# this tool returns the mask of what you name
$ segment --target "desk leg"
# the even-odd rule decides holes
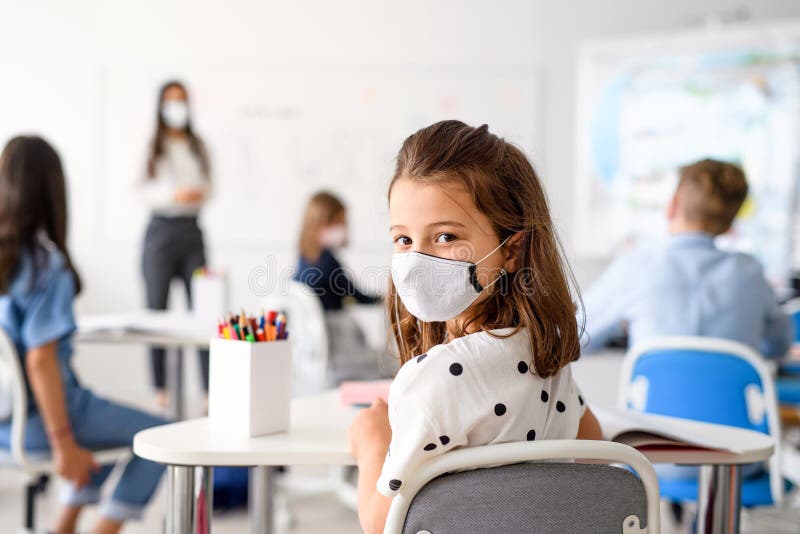
[[[183,350],[179,347],[170,347],[166,350],[168,367],[167,378],[167,388],[169,399],[169,414],[176,422],[185,419],[184,406],[184,398],[183,361]]]
[[[201,467],[196,467],[195,476],[196,476],[195,499],[194,497],[196,519],[195,523],[194,534],[210,534],[213,509],[213,467],[203,466]]]
[[[250,468],[249,491],[249,509],[251,528],[251,534],[273,534],[274,517],[273,513],[274,509],[273,499],[274,495],[274,476],[275,468],[271,466],[259,466]]]
[[[194,511],[195,467],[189,466],[168,465],[168,474],[167,502],[166,513],[166,534],[192,534]]]
[[[741,469],[739,465],[729,464],[731,465],[707,465],[701,466],[698,488],[698,501],[697,534],[739,534],[740,525],[741,489],[742,480],[741,475]]]

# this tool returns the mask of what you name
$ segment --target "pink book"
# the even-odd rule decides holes
[[[340,396],[342,404],[349,406],[357,405],[360,406],[369,406],[378,398],[388,401],[389,390],[392,380],[388,379],[386,380],[362,381],[346,381],[341,383],[340,388]]]

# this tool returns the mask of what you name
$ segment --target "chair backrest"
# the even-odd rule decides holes
[[[796,344],[800,343],[800,298],[793,298],[785,303],[783,306],[783,310],[790,318],[793,324],[795,337],[793,342]]]
[[[4,419],[11,418],[11,454],[16,463],[22,466],[28,465],[24,449],[24,438],[27,419],[27,411],[28,401],[24,375],[19,357],[15,345],[4,329],[0,328],[0,396],[3,404],[9,405],[10,413],[6,413]]]
[[[293,357],[294,393],[299,395],[317,393],[326,389],[326,377],[328,357],[328,340],[323,308],[319,299],[309,287],[301,283],[290,279],[286,293],[276,293],[266,296],[263,300],[263,304],[266,309],[282,310],[287,315],[289,338],[292,344]]]
[[[405,479],[399,493],[393,500],[384,534],[519,532],[555,533],[584,532],[659,533],[659,497],[657,477],[650,463],[636,450],[618,443],[580,440],[545,440],[534,442],[507,443],[455,450],[439,456]],[[552,463],[552,460],[567,460],[586,459],[629,465],[639,476],[623,468],[597,463]],[[548,462],[528,463],[534,460],[544,460]]]
[[[783,495],[783,484],[780,473],[780,455],[779,446],[781,430],[774,381],[761,356],[748,346],[734,341],[701,337],[664,337],[647,341],[631,348],[624,360],[621,373],[617,403],[619,408],[733,426],[762,432],[774,437],[776,450],[770,461],[770,483],[773,500],[779,503]]]

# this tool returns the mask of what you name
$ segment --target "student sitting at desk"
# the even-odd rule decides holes
[[[325,313],[325,321],[329,343],[329,359],[327,373],[327,381],[330,386],[338,385],[342,380],[362,380],[380,377],[379,355],[368,346],[365,335],[351,315],[344,310],[346,299],[350,298],[362,304],[375,304],[381,301],[381,296],[366,294],[359,290],[349,274],[333,254],[347,244],[346,208],[339,198],[329,192],[318,192],[311,197],[306,207],[299,239],[299,265],[294,278],[310,287],[319,298]]]
[[[680,169],[679,185],[667,208],[670,236],[664,245],[643,248],[617,259],[583,298],[586,321],[584,352],[591,352],[603,348],[608,340],[627,329],[631,345],[658,336],[692,335],[731,339],[751,346],[768,358],[784,356],[794,338],[789,318],[783,313],[758,261],[750,255],[719,250],[713,239],[729,230],[747,194],[748,188],[744,174],[740,168],[732,164],[706,159]]]
[[[389,315],[403,364],[391,387],[388,406],[380,400],[357,416],[349,432],[351,450],[359,466],[358,503],[360,521],[366,534],[382,533],[391,501],[407,477],[432,457],[457,448],[505,442],[576,438],[600,439],[600,428],[575,383],[569,365],[579,354],[579,336],[567,275],[542,186],[529,161],[519,149],[490,133],[485,125],[475,129],[458,121],[443,121],[418,131],[403,142],[389,189],[390,230],[395,249],[388,305]]]
[[[72,301],[82,285],[66,248],[67,208],[64,178],[58,155],[48,143],[37,137],[17,137],[10,141],[0,156],[0,326],[14,342],[20,357],[31,401],[26,429],[25,448],[32,451],[51,451],[56,471],[70,483],[63,496],[65,505],[56,521],[55,532],[74,534],[82,507],[100,501],[100,488],[114,466],[98,466],[92,458],[91,447],[131,446],[134,434],[141,430],[166,423],[163,419],[100,398],[82,386],[72,368],[72,334],[76,330]],[[126,464],[113,492],[109,495],[93,530],[94,534],[118,533],[125,520],[141,517],[143,508],[151,498],[161,478],[163,466],[133,456]],[[0,421],[0,447],[10,448],[11,424]]]

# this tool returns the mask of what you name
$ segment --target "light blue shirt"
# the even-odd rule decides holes
[[[626,324],[631,346],[648,339],[661,336],[703,336],[729,339],[750,345],[767,357],[779,357],[785,354],[794,338],[790,319],[783,313],[758,261],[750,255],[718,250],[711,235],[699,233],[685,233],[672,236],[662,247],[637,250],[616,260],[593,287],[583,295],[586,324],[584,339],[585,353],[602,348],[611,337],[622,334]],[[582,318],[578,312],[579,325]]]
[[[55,341],[65,392],[69,396],[73,390],[79,390],[79,385],[71,366],[72,350],[72,335],[76,328],[73,310],[73,300],[75,296],[75,286],[72,274],[68,269],[63,255],[56,250],[37,245],[33,252],[23,251],[7,292],[0,295],[0,325],[15,344],[23,369],[28,350]],[[36,407],[29,389],[30,410],[35,411]]]

